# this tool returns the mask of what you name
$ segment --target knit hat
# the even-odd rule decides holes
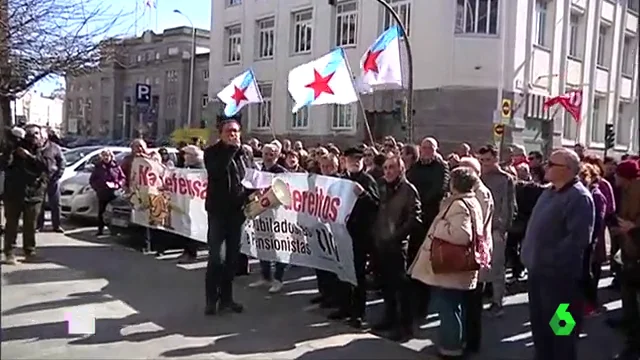
[[[620,162],[616,168],[616,174],[621,177],[627,179],[635,179],[640,177],[640,162],[633,160],[627,160]]]

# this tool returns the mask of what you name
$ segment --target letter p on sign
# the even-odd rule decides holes
[[[65,321],[67,322],[68,330],[68,335],[91,335],[95,334],[95,316],[92,309],[84,307],[77,307],[65,313]]]
[[[146,84],[136,84],[136,103],[143,104],[148,104],[150,103],[151,93],[151,86]]]

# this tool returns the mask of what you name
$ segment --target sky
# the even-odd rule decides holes
[[[119,20],[119,26],[113,30],[111,35],[124,35],[133,36],[135,32],[135,19],[138,18],[137,27],[137,34],[139,35],[145,30],[149,29],[161,33],[163,29],[182,26],[190,26],[189,22],[184,16],[188,17],[193,23],[195,27],[210,30],[211,0],[192,0],[179,2],[166,0],[155,0],[156,6],[155,10],[145,6],[145,0],[137,0],[133,1],[129,0],[109,0],[110,11],[128,14],[127,16]],[[51,93],[54,89],[59,88],[64,86],[64,79],[56,77],[47,79],[40,82],[35,86],[36,91],[46,94]],[[175,9],[180,10],[185,16],[175,13]],[[136,18],[136,1],[138,6],[138,15]],[[157,30],[156,27],[156,13],[157,15]]]

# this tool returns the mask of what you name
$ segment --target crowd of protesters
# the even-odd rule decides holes
[[[555,150],[547,159],[537,150],[527,154],[522,146],[511,146],[503,154],[492,144],[476,149],[464,142],[454,154],[441,154],[437,139],[428,136],[418,144],[403,144],[388,136],[380,144],[355,146],[342,150],[330,143],[306,149],[301,141],[277,140],[262,144],[256,138],[241,144],[239,123],[231,118],[218,123],[220,139],[210,146],[180,144],[178,158],[172,159],[166,148],[151,154],[142,140],[133,140],[131,155],[118,165],[107,150],[90,178],[100,202],[100,226],[97,233],[102,235],[104,207],[126,188],[134,156],[148,156],[170,167],[206,169],[208,178],[206,209],[209,224],[205,314],[214,315],[226,310],[241,313],[244,306],[234,301],[232,283],[234,276],[249,274],[247,257],[239,253],[243,208],[251,192],[240,184],[248,167],[272,173],[302,172],[349,179],[356,184],[357,201],[346,227],[352,237],[357,286],[342,283],[333,273],[316,270],[319,296],[311,301],[329,310],[328,319],[343,320],[358,330],[366,324],[365,307],[367,290],[380,291],[385,304],[384,317],[371,326],[396,341],[412,339],[414,324],[433,310],[438,313],[440,323],[436,345],[442,358],[455,358],[481,351],[481,327],[484,313],[488,319],[504,315],[504,301],[508,282],[526,283],[529,297],[530,320],[537,359],[577,359],[578,334],[584,318],[600,314],[603,309],[597,294],[603,263],[610,262],[614,276],[613,289],[621,291],[623,318],[608,321],[625,332],[625,348],[615,359],[637,359],[640,355],[640,160],[630,155],[618,160],[585,153],[584,146]],[[8,180],[20,175],[28,187],[24,200],[40,204],[46,187],[47,159],[34,147],[33,152],[17,151],[14,158],[27,163],[18,169],[17,162],[4,161]],[[260,261],[260,279],[250,285],[274,293],[281,291],[287,264]],[[548,324],[559,304],[568,303],[578,329],[568,336],[555,336]],[[200,245],[185,239],[181,262],[195,259]],[[5,256],[15,243],[12,221],[5,238]],[[606,230],[612,236],[609,254],[604,243]],[[24,214],[35,217],[34,210]],[[21,215],[12,213],[11,220]],[[507,281],[507,268],[512,273]]]

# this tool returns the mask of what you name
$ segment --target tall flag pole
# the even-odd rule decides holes
[[[156,0],[155,5],[155,32],[158,33],[158,1]]]

